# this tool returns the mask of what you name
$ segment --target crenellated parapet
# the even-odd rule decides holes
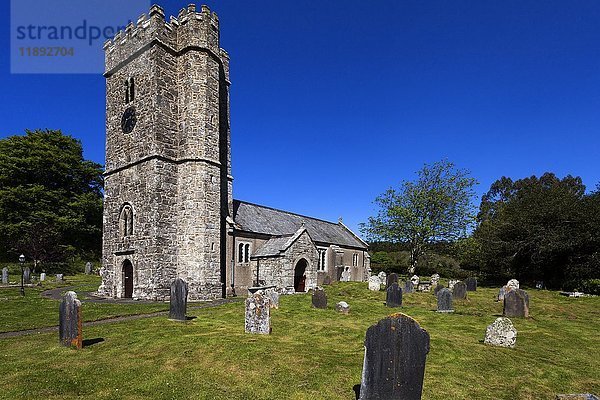
[[[121,66],[134,58],[140,53],[155,45],[161,46],[173,54],[180,54],[190,49],[206,51],[219,61],[227,72],[229,58],[226,52],[219,47],[219,20],[217,14],[213,12],[206,6],[202,5],[199,12],[194,4],[190,4],[185,8],[181,9],[177,17],[171,16],[167,22],[163,8],[158,5],[153,5],[148,14],[142,14],[135,23],[131,21],[125,29],[118,32],[112,40],[108,40],[104,43],[105,57],[105,75],[110,76]]]

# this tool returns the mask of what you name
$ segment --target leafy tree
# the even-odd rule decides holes
[[[453,163],[443,160],[430,165],[425,164],[418,174],[418,179],[414,181],[403,181],[398,189],[391,188],[375,199],[375,203],[379,208],[377,216],[369,218],[368,223],[361,225],[361,231],[371,240],[381,240],[408,244],[410,249],[410,266],[408,272],[412,274],[416,269],[420,260],[425,254],[429,246],[442,242],[451,242],[465,236],[474,219],[475,214],[472,202],[474,195],[474,187],[477,183],[467,170],[458,169]]]
[[[34,260],[34,266],[43,261],[60,261],[71,255],[96,256],[100,254],[102,223],[102,169],[99,164],[84,160],[82,147],[79,141],[58,131],[48,130],[26,131],[25,136],[13,136],[0,140],[0,242],[6,247],[3,251],[11,253],[11,260],[19,252]]]

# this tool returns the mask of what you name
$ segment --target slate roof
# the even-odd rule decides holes
[[[284,251],[289,247],[288,243],[291,237],[290,235],[282,237],[274,237],[265,242],[264,245],[253,254],[252,257],[264,257],[275,256],[279,255],[283,251]]]
[[[346,227],[340,223],[334,223],[271,208],[237,200],[234,200],[234,220],[237,228],[243,231],[274,236],[285,236],[293,235],[304,224],[313,241],[349,247],[364,249],[368,247]],[[280,245],[279,241],[274,241],[271,246],[276,246]]]

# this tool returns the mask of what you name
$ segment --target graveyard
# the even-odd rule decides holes
[[[354,387],[361,383],[365,335],[368,329],[390,314],[403,313],[413,318],[428,332],[430,339],[424,375],[423,399],[553,399],[557,393],[600,393],[598,338],[600,327],[600,297],[567,298],[554,291],[527,289],[529,297],[529,318],[510,318],[518,333],[515,348],[487,346],[483,343],[486,330],[503,312],[502,302],[495,302],[499,288],[478,287],[476,291],[469,291],[466,300],[454,299],[452,313],[436,312],[437,300],[432,292],[403,293],[400,307],[386,307],[386,291],[369,291],[367,282],[341,282],[325,286],[326,308],[313,307],[310,293],[280,296],[279,308],[271,309],[271,333],[262,335],[244,333],[244,297],[233,298],[231,302],[213,307],[197,308],[205,303],[188,301],[186,323],[169,319],[169,303],[130,302],[102,304],[90,302],[85,293],[98,286],[99,276],[66,276],[63,283],[45,282],[42,287],[26,288],[26,298],[19,297],[19,288],[0,288],[3,332],[58,325],[59,301],[40,296],[49,289],[77,291],[84,322],[134,314],[149,314],[154,316],[83,327],[83,348],[78,350],[60,345],[57,331],[0,338],[0,371],[3,381],[0,399],[63,398],[99,399],[280,399],[355,399]],[[347,314],[336,311],[336,304],[343,300],[350,306]]]

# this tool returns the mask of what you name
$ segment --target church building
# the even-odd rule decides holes
[[[160,300],[169,299],[171,281],[178,277],[188,282],[190,300],[204,300],[246,293],[250,286],[274,286],[286,293],[306,291],[328,280],[365,281],[370,274],[370,261],[366,244],[340,221],[334,223],[233,199],[233,179],[231,171],[229,100],[229,54],[219,46],[219,18],[204,5],[199,11],[192,4],[165,22],[164,9],[154,4],[148,15],[144,15],[104,44],[106,89],[106,154],[103,235],[102,284],[97,292],[106,297]]]

